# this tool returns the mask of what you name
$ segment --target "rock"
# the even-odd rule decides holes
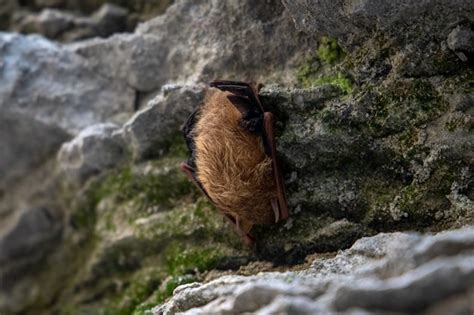
[[[149,102],[148,106],[135,114],[124,126],[124,137],[132,152],[135,159],[139,160],[158,155],[164,148],[163,144],[180,135],[180,127],[190,114],[195,107],[201,102],[204,96],[204,89],[199,86],[166,86],[161,93]]]
[[[128,12],[126,9],[116,5],[107,3],[102,5],[99,10],[94,13],[92,17],[96,24],[94,27],[96,29],[97,35],[93,36],[105,37],[109,36],[115,33],[124,32],[127,28],[127,18]]]
[[[133,35],[118,35],[105,40],[94,40],[73,45],[71,49],[88,59],[103,75],[121,78],[139,91],[150,91],[157,90],[163,85],[170,82],[192,83],[209,81],[216,78],[235,77],[243,80],[291,82],[293,77],[282,74],[285,68],[304,54],[304,50],[311,43],[299,34],[295,34],[292,22],[280,2],[275,0],[257,4],[253,1],[245,1],[234,4],[218,2],[179,0],[169,7],[166,13],[140,25]]]
[[[1,281],[0,290],[0,311],[7,313],[13,313],[21,310],[23,304],[22,302],[31,298],[31,288],[25,285],[24,278],[34,277],[37,266],[60,242],[62,231],[62,225],[60,220],[54,212],[46,208],[29,208],[20,212],[12,221],[2,222],[2,232],[0,235],[0,277]]]
[[[33,119],[24,114],[13,113],[8,110],[2,110],[0,117],[0,172],[2,175],[0,179],[0,197],[4,194],[10,186],[22,177],[29,173],[54,154],[61,144],[69,138],[69,135],[63,130],[57,127],[49,125]]]
[[[423,34],[429,34],[442,37],[447,35],[451,26],[461,20],[460,11],[463,17],[474,17],[474,4],[468,0],[457,1],[456,3],[446,0],[441,1],[431,0],[420,3],[406,3],[402,0],[388,1],[365,0],[361,1],[345,1],[341,0],[333,1],[326,0],[296,1],[283,0],[284,4],[291,14],[298,28],[307,32],[334,37],[341,39],[340,43],[347,47],[354,45],[369,38],[374,31],[391,35],[406,40],[411,40],[410,35],[417,33],[419,37]],[[408,34],[393,31],[402,28],[412,34]],[[323,16],[320,12],[326,12]]]
[[[309,269],[283,273],[261,273],[255,276],[225,276],[205,284],[195,283],[178,287],[169,301],[153,309],[153,314],[171,314],[179,312],[186,314],[207,314],[210,310],[214,314],[239,314],[246,311],[258,314],[273,314],[277,312],[301,314],[319,313],[330,314],[341,312],[352,314],[366,314],[392,312],[400,313],[417,312],[422,314],[426,311],[431,314],[435,305],[443,305],[445,310],[458,309],[464,313],[472,310],[472,306],[465,302],[465,297],[469,296],[474,288],[474,227],[470,226],[459,230],[443,232],[436,235],[423,235],[412,233],[388,233],[360,239],[349,249],[339,252],[334,258],[317,258]]]
[[[41,12],[36,19],[30,15],[25,18],[28,23],[27,25],[20,29],[20,32],[26,28],[30,30],[34,30],[46,37],[53,39],[58,38],[65,32],[73,28],[75,16],[63,12],[58,10],[46,9]]]
[[[119,127],[114,124],[108,123],[90,126],[82,131],[73,139],[69,142],[63,144],[59,152],[58,157],[59,166],[69,177],[82,182],[89,178],[90,176],[99,174],[103,171],[114,167],[124,160],[126,154],[123,141],[122,141]]]
[[[474,31],[470,27],[459,25],[449,33],[447,40],[448,47],[452,50],[456,52],[457,56],[463,61],[467,61],[469,56],[473,57],[474,53]]]
[[[135,95],[134,91],[123,82],[102,77],[92,68],[85,64],[83,58],[43,38],[36,36],[23,36],[15,34],[0,33],[0,95],[0,106],[3,111],[7,109],[12,112],[22,114],[45,124],[63,129],[67,132],[73,134],[90,125],[102,122],[113,121],[123,121],[123,116],[132,113]]]
[[[44,9],[39,13],[34,13],[26,11],[21,11],[15,15],[12,29],[19,32],[26,33],[39,33],[51,39],[55,39],[67,42],[75,41],[95,37],[107,37],[115,33],[128,31],[128,11],[121,7],[111,4],[104,4],[102,7],[89,17],[85,17],[63,11],[56,9]]]
[[[16,0],[0,0],[0,31],[3,30],[7,29],[9,25],[11,17],[14,13],[17,8],[18,4],[17,4]]]
[[[421,79],[400,79],[391,82],[387,80],[386,85],[404,87],[391,99],[387,90],[378,90],[369,84],[370,93],[362,87],[346,97],[341,97],[334,84],[305,89],[282,88],[274,86],[264,87],[260,92],[263,103],[277,114],[278,150],[285,169],[287,195],[292,212],[289,223],[255,230],[260,257],[285,264],[303,262],[305,256],[312,252],[330,251],[346,247],[373,228],[378,229],[384,226],[407,226],[423,217],[424,224],[445,224],[435,219],[441,217],[450,222],[463,222],[472,223],[473,211],[469,210],[472,203],[472,187],[467,184],[473,177],[465,171],[472,168],[472,133],[461,123],[456,132],[446,132],[446,127],[451,120],[467,117],[457,111],[470,105],[454,105],[448,108],[442,97],[443,92],[434,92],[438,87]],[[468,94],[462,94],[456,104],[468,102]],[[378,122],[380,110],[389,109],[382,115],[383,122]],[[410,99],[401,96],[411,90]],[[457,195],[455,187],[461,187],[461,196]],[[424,89],[413,88],[419,84],[423,85]]]

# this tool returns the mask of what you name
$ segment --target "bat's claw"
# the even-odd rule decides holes
[[[275,223],[279,222],[280,218],[280,212],[277,199],[271,199],[271,206],[274,213],[275,219]]]

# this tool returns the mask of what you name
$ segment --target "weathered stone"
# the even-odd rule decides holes
[[[474,32],[470,26],[464,25],[459,25],[448,35],[447,42],[448,46],[451,50],[455,51],[458,56],[462,61],[468,61],[468,56],[472,57],[474,54]]]
[[[472,240],[474,233],[474,227],[467,227],[460,230],[441,233],[433,236],[427,235],[399,233],[377,235],[360,239],[350,249],[340,252],[333,258],[317,258],[309,269],[297,272],[275,273],[262,273],[252,277],[226,276],[204,284],[195,283],[176,288],[172,299],[153,310],[153,314],[172,314],[180,311],[186,314],[239,314],[244,310],[259,314],[272,314],[276,312],[303,314],[315,313],[328,314],[340,312],[352,314],[370,314],[384,312],[433,312],[432,306],[444,303],[452,309],[469,309],[463,297],[472,294],[474,279],[474,244]],[[419,262],[413,265],[414,260]]]
[[[98,74],[84,62],[83,58],[43,38],[36,36],[23,36],[15,34],[0,33],[0,95],[0,108],[21,114],[49,125],[59,127],[71,133],[75,133],[92,124],[109,121],[123,121],[123,115],[130,114],[133,110],[135,92],[124,83],[117,80],[107,79]]]
[[[125,158],[126,154],[124,144],[121,136],[119,126],[109,123],[90,126],[82,131],[72,140],[62,145],[58,155],[58,160],[60,168],[70,177],[81,182],[93,175],[97,175],[105,170],[115,167]]]
[[[409,38],[408,34],[400,32],[400,28],[414,34],[416,31],[419,37],[429,34],[433,36],[447,36],[453,24],[458,23],[464,17],[470,19],[474,18],[474,4],[468,0],[451,1],[447,0],[432,0],[414,3],[401,0],[394,1],[390,0],[382,1],[377,0],[349,1],[340,0],[334,1],[326,0],[294,1],[282,0],[286,7],[291,13],[296,25],[300,29],[314,34],[330,36],[341,39],[340,43],[347,47],[351,44],[356,44],[369,38],[373,33],[378,32],[386,33],[399,38]]]
[[[8,187],[23,176],[29,173],[48,158],[52,156],[64,141],[68,140],[69,136],[64,130],[57,127],[46,124],[19,113],[13,113],[8,110],[2,110],[0,114],[0,174],[2,174],[0,181],[0,197],[4,194]]]
[[[309,44],[302,35],[295,34],[292,22],[280,2],[275,0],[258,4],[253,1],[241,1],[234,4],[216,1],[201,1],[179,0],[169,7],[165,14],[140,25],[133,35],[118,35],[105,40],[95,40],[70,46],[72,49],[86,58],[105,76],[119,77],[138,90],[143,91],[157,90],[163,85],[170,82],[206,82],[216,78],[237,77],[243,80],[291,82],[294,77],[284,74],[285,67],[300,58]]]
[[[124,126],[124,137],[127,143],[131,148],[134,158],[138,160],[158,155],[163,149],[163,145],[171,139],[180,133],[180,127],[193,110],[203,99],[204,91],[202,87],[196,86],[168,86],[163,89],[161,93],[149,102],[148,106],[136,113]]]
[[[44,208],[30,208],[19,213],[13,218],[1,223],[2,231],[0,239],[0,311],[7,314],[16,312],[22,309],[23,301],[30,299],[32,293],[29,287],[24,285],[23,279],[30,277],[34,277],[36,267],[59,243],[62,231],[62,225],[60,220],[55,213],[48,209]]]
[[[125,32],[128,28],[128,11],[121,7],[110,4],[105,4],[90,17],[85,17],[63,11],[56,9],[43,9],[40,13],[36,13],[25,11],[21,11],[15,14],[12,29],[19,32],[26,33],[39,33],[49,38],[69,42],[95,37],[106,37],[118,32]]]
[[[0,0],[0,30],[4,30],[8,28],[10,21],[11,17],[14,13],[17,8],[18,4],[17,4],[16,0]]]
[[[62,12],[58,10],[46,9],[41,12],[38,16],[36,20],[32,21],[32,17],[25,17],[31,23],[36,23],[36,31],[46,37],[51,38],[57,38],[63,33],[73,27],[75,17],[73,15]],[[31,26],[26,26],[32,31]]]

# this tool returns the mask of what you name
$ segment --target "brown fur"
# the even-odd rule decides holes
[[[275,221],[274,214],[272,210],[270,200],[276,198],[276,189],[272,171],[272,159],[265,155],[261,135],[253,134],[245,130],[239,125],[241,114],[227,98],[230,93],[214,89],[210,89],[201,108],[197,123],[193,132],[196,146],[196,155],[197,177],[217,207],[225,213],[232,215],[238,222],[242,230],[247,233],[254,224],[269,224]]]

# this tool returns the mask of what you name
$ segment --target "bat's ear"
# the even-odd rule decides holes
[[[256,88],[257,94],[264,86],[264,84],[260,83],[259,82],[256,86]]]

